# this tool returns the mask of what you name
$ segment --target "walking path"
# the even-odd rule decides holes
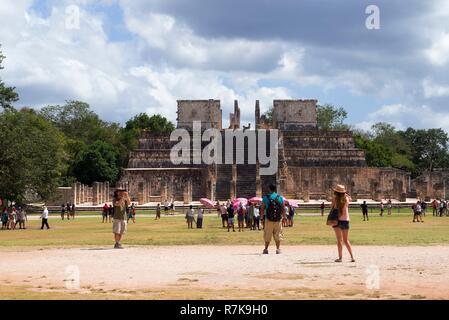
[[[49,292],[72,292],[80,299],[83,294],[112,295],[119,298],[238,299],[242,298],[295,299],[299,298],[334,299],[396,298],[405,299],[438,298],[449,299],[449,275],[446,271],[449,261],[449,246],[411,247],[379,246],[356,246],[354,250],[357,263],[351,263],[346,255],[343,263],[334,263],[336,248],[332,246],[285,246],[281,255],[275,255],[273,246],[269,255],[261,255],[261,246],[175,246],[171,247],[130,247],[123,250],[115,250],[108,247],[95,248],[27,250],[15,251],[0,249],[0,282],[6,286],[26,286],[29,290]],[[66,286],[75,269],[80,273],[80,291]]]

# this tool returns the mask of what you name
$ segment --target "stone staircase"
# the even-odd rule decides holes
[[[216,193],[215,198],[221,201],[224,201],[230,198],[230,191],[232,176],[232,165],[222,164],[218,165],[217,166],[217,176],[218,178],[216,182]]]
[[[256,196],[256,174],[257,172],[256,165],[248,164],[243,164],[241,165],[237,165],[237,197],[250,198]]]

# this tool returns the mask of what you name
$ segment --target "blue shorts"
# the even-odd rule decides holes
[[[234,218],[228,218],[228,224],[234,224]]]
[[[349,221],[346,221],[338,220],[338,224],[333,228],[340,228],[342,230],[348,230],[350,228],[349,223]]]

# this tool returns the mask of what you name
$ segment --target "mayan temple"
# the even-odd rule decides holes
[[[219,100],[178,100],[177,127],[193,132],[193,121],[201,121],[201,131],[212,127],[219,130],[232,129],[254,130],[258,135],[261,130],[278,129],[279,138],[278,149],[278,166],[276,174],[268,176],[258,174],[261,167],[258,159],[255,163],[249,163],[247,153],[249,141],[245,140],[245,164],[216,164],[210,165],[200,164],[174,165],[170,159],[170,151],[175,142],[170,141],[170,135],[144,132],[140,138],[138,148],[130,153],[128,168],[124,169],[119,185],[126,188],[139,204],[169,200],[182,201],[186,203],[205,197],[215,200],[225,200],[237,197],[250,197],[264,195],[268,183],[275,183],[282,194],[287,197],[307,201],[311,199],[328,199],[331,195],[331,187],[338,183],[345,184],[354,199],[361,198],[378,200],[388,198],[405,200],[409,178],[407,173],[397,169],[367,167],[364,150],[356,149],[353,134],[349,131],[325,131],[317,129],[317,100],[273,100],[273,118],[270,124],[260,113],[259,100],[255,104],[255,128],[241,128],[239,101],[234,101],[234,110],[230,115],[229,128],[222,128],[222,112]],[[267,140],[267,150],[270,150],[270,140]]]

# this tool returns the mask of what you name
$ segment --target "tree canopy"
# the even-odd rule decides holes
[[[349,127],[343,123],[347,117],[347,113],[345,109],[341,107],[335,107],[329,104],[323,105],[317,105],[317,125],[319,129],[326,130],[345,130]]]
[[[17,101],[19,100],[19,96],[18,95],[15,91],[15,87],[10,87],[5,85],[0,76],[0,107],[5,110],[12,110],[14,109],[12,103]],[[1,43],[0,46],[0,70],[5,69],[2,65],[3,60],[6,58],[3,54],[1,50]]]
[[[28,196],[50,199],[56,187],[60,185],[60,179],[63,168],[64,153],[63,144],[63,134],[56,128],[33,110],[29,109],[22,109],[16,112],[0,112],[0,151],[0,198],[22,202]]]

